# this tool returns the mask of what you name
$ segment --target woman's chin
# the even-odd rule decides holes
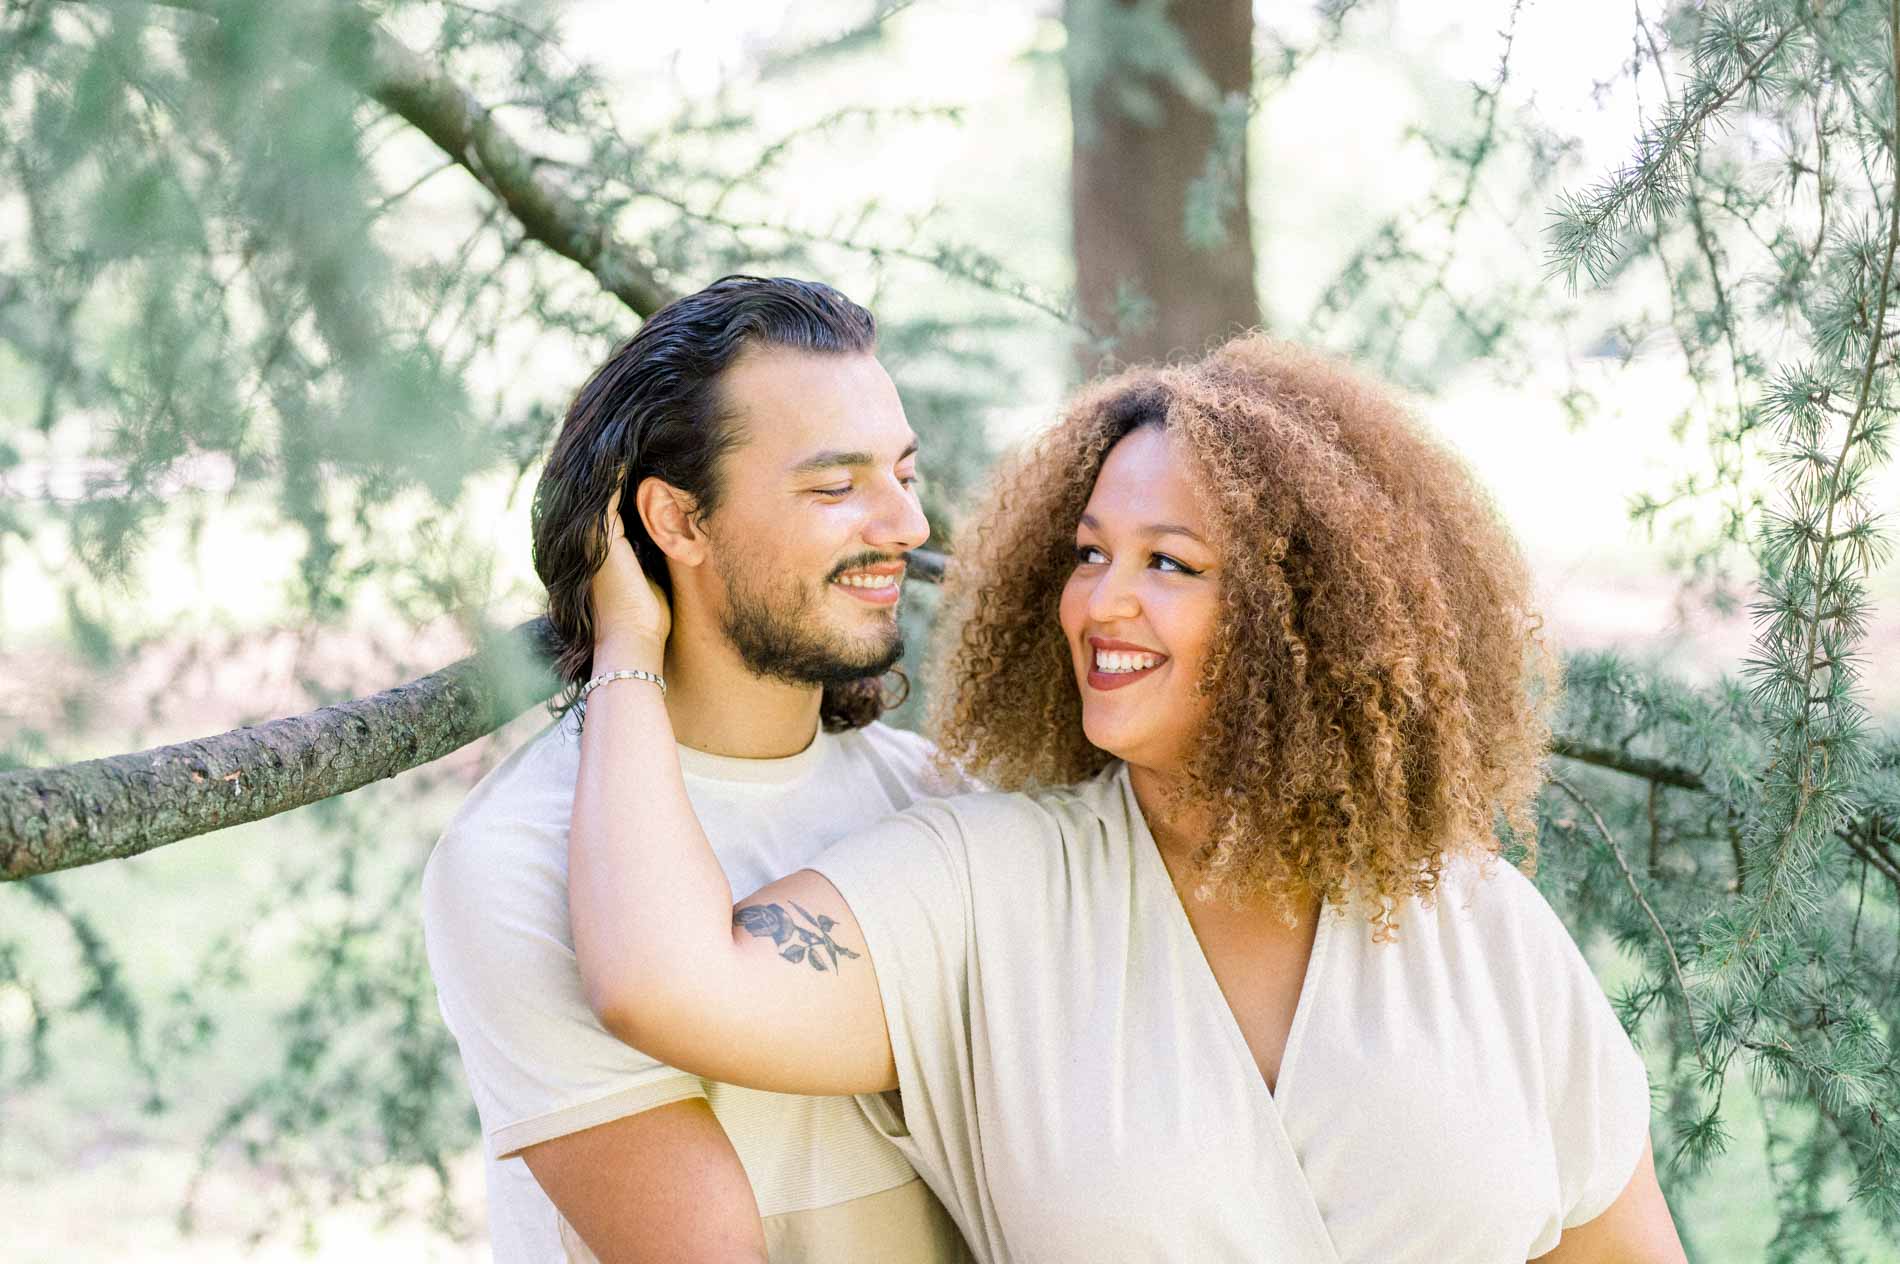
[[[1130,735],[1118,727],[1098,723],[1091,726],[1085,713],[1083,727],[1085,736],[1089,743],[1114,758],[1128,761],[1131,753],[1138,751],[1139,743],[1132,740]]]

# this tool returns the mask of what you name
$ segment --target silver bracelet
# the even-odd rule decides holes
[[[635,679],[647,681],[657,685],[663,697],[667,687],[664,679],[660,674],[638,669],[624,669],[610,672],[595,676],[582,686],[577,697],[577,703],[584,703],[592,691],[603,684],[622,679]]]

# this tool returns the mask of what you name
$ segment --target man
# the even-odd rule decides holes
[[[571,698],[591,674],[592,627],[586,588],[605,550],[598,526],[617,486],[628,536],[674,607],[664,677],[691,797],[736,891],[746,892],[801,867],[833,839],[944,787],[926,773],[922,740],[874,722],[883,705],[880,680],[903,652],[895,615],[907,554],[928,536],[915,491],[917,445],[892,382],[876,359],[872,316],[825,285],[730,276],[657,312],[577,395],[534,500],[535,560],[563,648],[558,664]],[[432,854],[423,882],[425,939],[444,1017],[458,1043],[486,1139],[491,1238],[498,1261],[944,1261],[968,1258],[946,1213],[851,1098],[797,1098],[703,1082],[648,1059],[610,1036],[591,1015],[575,963],[566,905],[566,844],[584,703],[512,754],[477,786]],[[666,892],[626,916],[665,916]]]

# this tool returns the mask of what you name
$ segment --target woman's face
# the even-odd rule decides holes
[[[1118,441],[1105,460],[1075,534],[1076,562],[1060,600],[1060,622],[1071,652],[1088,740],[1095,746],[1138,767],[1167,772],[1182,767],[1212,701],[1195,689],[1213,642],[1219,614],[1220,560],[1205,516],[1189,482],[1191,463],[1171,430],[1147,425]]]

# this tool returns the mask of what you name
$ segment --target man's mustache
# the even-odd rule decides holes
[[[908,566],[909,553],[887,554],[876,552],[866,552],[847,559],[837,565],[827,578],[827,582],[834,580],[847,572],[868,567],[896,563]]]

